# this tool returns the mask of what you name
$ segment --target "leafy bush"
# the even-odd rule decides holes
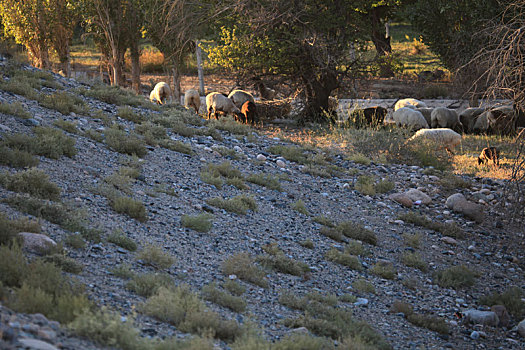
[[[353,255],[342,252],[335,248],[331,248],[326,254],[326,259],[333,262],[346,266],[354,270],[359,271],[363,269],[361,263],[357,257]]]
[[[206,200],[208,204],[234,213],[239,214],[245,215],[249,209],[250,210],[255,211],[257,208],[257,204],[254,198],[250,196],[244,195],[238,195],[229,199],[225,199],[217,197]]]
[[[60,189],[56,184],[49,182],[49,176],[44,171],[34,168],[32,168],[27,170],[18,172],[11,175],[8,173],[4,173],[0,174],[0,184],[8,190],[15,192],[23,192],[39,198],[57,201],[60,199]]]
[[[173,285],[173,281],[170,275],[162,273],[161,274],[155,273],[145,273],[141,274],[134,274],[131,276],[131,280],[127,282],[126,287],[127,289],[132,291],[143,297],[149,297],[157,293],[158,289],[162,287],[168,288]]]
[[[11,149],[5,146],[0,145],[0,164],[9,166],[10,167],[19,168],[36,167],[39,163],[39,159],[35,158],[32,154],[25,151],[15,149]]]
[[[147,152],[144,141],[135,135],[133,134],[128,134],[124,131],[119,130],[112,128],[106,128],[104,133],[105,135],[106,144],[113,150],[117,152],[125,154],[134,155],[141,157],[145,156]]]
[[[143,204],[139,201],[133,199],[133,198],[122,196],[110,199],[110,204],[113,209],[118,213],[125,214],[132,218],[136,219],[141,222],[146,222],[148,219],[146,209]]]
[[[234,274],[241,279],[259,286],[265,288],[268,286],[268,282],[265,278],[265,272],[260,268],[254,264],[254,261],[251,256],[247,253],[237,253],[223,261],[221,268],[225,275],[230,275]]]
[[[192,229],[199,232],[207,232],[211,229],[213,225],[212,220],[214,216],[208,213],[204,213],[195,216],[183,215],[181,218],[181,222],[182,226]]]
[[[496,305],[504,305],[508,312],[517,319],[521,320],[525,314],[525,302],[524,300],[525,294],[521,288],[514,286],[509,288],[505,291],[501,293],[494,292],[490,295],[480,298],[479,303],[485,305],[491,306]]]
[[[219,305],[230,309],[235,312],[241,312],[245,311],[246,307],[246,302],[241,298],[222,291],[217,288],[216,284],[212,283],[212,284],[207,285],[202,288],[202,294],[205,300],[207,300]]]
[[[404,252],[401,258],[401,261],[407,266],[416,268],[422,271],[423,272],[427,272],[428,270],[428,264],[424,261],[422,259],[420,255],[416,252],[410,252],[406,251],[408,252]]]
[[[476,281],[477,274],[469,269],[463,265],[457,265],[459,266],[454,266],[447,269],[436,272],[435,277],[438,284],[442,287],[447,288],[460,289],[469,287],[474,285]]]
[[[26,110],[20,102],[16,102],[10,103],[9,104],[0,102],[0,113],[12,115],[23,119],[27,119],[31,118],[31,117],[30,113],[26,111]]]
[[[130,238],[121,230],[115,230],[114,232],[107,237],[107,241],[130,251],[136,251],[137,249],[137,245],[134,240]]]
[[[370,272],[384,278],[389,279],[394,279],[396,276],[396,270],[392,263],[384,261],[378,261],[370,270]]]
[[[403,222],[411,223],[415,225],[427,228],[443,234],[443,235],[461,239],[465,236],[464,232],[455,224],[448,224],[430,220],[424,216],[413,212],[409,212],[399,216],[399,219],[405,221]]]
[[[55,128],[43,127],[35,127],[33,130],[35,134],[35,138],[25,134],[16,134],[6,135],[2,141],[3,145],[18,150],[27,152],[32,154],[44,156],[53,159],[58,159],[62,156],[73,157],[77,152],[75,146],[75,139],[67,136],[61,131]]]
[[[46,108],[56,110],[64,115],[68,115],[73,112],[80,114],[87,114],[85,102],[80,98],[76,96],[66,92],[60,91],[48,95],[44,94],[40,95],[38,99],[40,105]]]
[[[303,202],[300,198],[298,201],[294,202],[291,206],[291,208],[295,210],[304,215],[309,215],[309,213],[305,205],[304,200]]]
[[[119,107],[117,110],[117,116],[123,119],[134,122],[135,123],[140,123],[144,121],[145,121],[145,117],[141,114],[134,112],[132,108],[128,106],[123,106],[125,107]]]
[[[69,133],[78,134],[79,130],[77,128],[76,123],[70,122],[62,119],[58,119],[53,122],[53,126],[54,125]]]
[[[152,266],[157,269],[166,269],[170,267],[174,264],[175,260],[170,254],[159,247],[152,245],[147,245],[137,254],[137,259],[142,261],[146,265]]]
[[[280,184],[278,178],[275,177],[271,175],[255,174],[251,174],[245,179],[249,182],[262,186],[266,187],[273,190],[281,191],[282,189]]]
[[[297,276],[303,276],[311,271],[309,267],[306,263],[296,261],[286,256],[282,250],[278,247],[276,243],[272,243],[263,247],[263,249],[269,254],[265,255],[258,256],[256,260],[264,267],[273,269],[280,272]]]

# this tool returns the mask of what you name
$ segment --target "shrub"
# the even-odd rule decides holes
[[[145,156],[147,152],[144,141],[139,138],[133,134],[127,134],[126,132],[112,128],[106,128],[104,133],[105,135],[106,144],[113,150],[117,152],[125,154],[134,155],[141,157]]]
[[[381,180],[376,183],[374,178],[370,176],[363,175],[358,177],[357,181],[354,186],[355,189],[364,195],[374,195],[377,193],[385,193],[390,191],[394,188],[394,184],[390,181],[386,180]]]
[[[208,164],[205,170],[206,172],[210,173],[214,176],[216,177],[221,176],[227,178],[243,178],[241,171],[233,167],[232,166],[230,162],[224,162],[218,165],[212,164]]]
[[[314,249],[314,244],[312,240],[308,239],[309,240],[304,240],[298,243],[302,246],[308,249]]]
[[[207,124],[212,127],[216,129],[230,132],[231,134],[240,135],[247,135],[251,133],[252,129],[247,125],[238,123],[230,118],[222,118],[219,120],[209,120]]]
[[[70,234],[65,238],[64,242],[66,245],[74,249],[81,249],[85,248],[86,244],[85,240],[84,240],[80,234]]]
[[[436,272],[435,277],[438,283],[441,287],[457,289],[466,288],[474,285],[476,281],[477,274],[469,269],[463,265],[457,265],[459,266],[454,266],[447,269]]]
[[[333,294],[322,294],[316,291],[314,292],[307,293],[305,297],[309,300],[311,300],[324,304],[335,307],[338,303],[338,298]]]
[[[11,175],[7,173],[0,174],[0,184],[8,190],[15,192],[23,192],[39,198],[57,201],[60,199],[60,190],[58,186],[53,183],[49,182],[49,176],[44,171],[34,168],[32,168],[27,170],[18,172]]]
[[[113,274],[118,277],[126,279],[130,279],[134,277],[136,275],[131,270],[131,266],[128,264],[120,264],[122,265],[118,265],[109,271]]]
[[[28,271],[26,261],[21,248],[18,244],[12,244],[10,245],[0,245],[0,281],[4,286],[13,287],[18,287],[22,285],[23,280],[27,277]]]
[[[335,224],[327,217],[323,215],[321,215],[313,218],[313,221],[325,226],[330,227],[335,227]]]
[[[86,114],[86,106],[83,100],[76,96],[69,93],[60,91],[48,95],[42,94],[38,99],[39,104],[45,108],[57,110],[59,112],[64,115],[68,115],[73,112],[80,114]]]
[[[200,172],[200,177],[203,182],[210,184],[214,186],[218,189],[220,190],[222,188],[223,182],[222,178],[219,176],[217,176],[212,173],[205,171]]]
[[[67,132],[74,134],[78,134],[78,132],[79,132],[75,123],[67,121],[62,119],[58,119],[53,122],[53,126],[54,125]]]
[[[416,252],[410,252],[406,251],[408,252],[404,252],[401,258],[401,261],[407,266],[416,268],[422,271],[423,272],[427,272],[428,270],[428,264],[424,261],[422,259],[420,255]]]
[[[130,238],[121,230],[115,230],[114,232],[107,237],[107,241],[130,251],[136,251],[137,249],[137,245],[134,240]]]
[[[424,227],[441,233],[446,236],[454,237],[460,239],[465,237],[464,233],[457,225],[453,224],[448,224],[430,220],[424,216],[413,212],[409,212],[399,216],[399,218],[405,222],[415,224],[413,225]]]
[[[494,292],[490,295],[483,297],[479,299],[480,304],[491,306],[496,305],[504,305],[508,312],[517,319],[520,321],[525,313],[525,302],[523,299],[525,294],[521,288],[514,286],[509,288],[503,293]]]
[[[202,294],[205,300],[207,300],[219,305],[230,309],[235,312],[241,312],[245,311],[246,307],[246,302],[241,298],[227,293],[218,289],[215,283],[207,285],[202,288]]]
[[[223,287],[227,290],[234,295],[239,296],[243,294],[246,290],[246,288],[239,283],[237,281],[228,279],[227,281],[223,283]]]
[[[403,233],[403,238],[406,245],[415,249],[419,248],[421,240],[421,234],[417,233],[415,234]]]
[[[373,284],[366,280],[362,278],[359,278],[352,283],[352,287],[356,292],[361,293],[368,293],[375,294],[375,288]]]
[[[141,296],[145,297],[149,297],[157,293],[158,289],[162,287],[168,288],[173,285],[173,280],[169,274],[147,273],[131,275],[131,280],[127,282],[126,287],[127,289],[136,293]]]
[[[335,228],[331,228],[324,226],[320,228],[320,233],[336,241],[340,242],[343,240],[343,236],[341,232]]]
[[[392,305],[389,312],[398,313],[403,313],[408,321],[418,327],[426,328],[432,331],[435,331],[442,334],[448,334],[449,330],[448,326],[446,322],[443,318],[426,315],[415,313],[411,305],[404,302],[398,301],[396,300]]]
[[[311,271],[307,264],[303,262],[299,262],[287,257],[275,244],[276,250],[267,255],[258,256],[257,260],[263,267],[268,268],[275,270],[279,272],[293,275],[298,276],[303,276]]]
[[[42,156],[53,159],[58,159],[62,156],[73,157],[77,152],[75,146],[75,139],[67,136],[61,131],[57,129],[48,127],[35,127],[33,130],[35,134],[35,138],[24,134],[18,134],[6,135],[3,141],[3,144],[11,148]]]
[[[38,221],[31,220],[27,218],[15,219],[10,219],[6,217],[3,213],[0,213],[0,245],[6,245],[12,243],[18,236],[17,234],[20,232],[31,232],[38,233],[42,230]]]
[[[87,129],[89,130],[84,131],[83,137],[84,136],[91,139],[92,140],[101,143],[104,141],[104,137],[102,133],[96,130],[92,129]]]
[[[110,86],[103,84],[93,86],[89,89],[81,89],[79,92],[85,96],[94,98],[110,104],[129,106],[133,106],[135,107],[140,106],[155,110],[159,109],[158,107],[152,104],[141,96],[136,95],[136,94],[129,90],[124,89],[117,86]]]
[[[21,196],[16,196],[2,199],[3,202],[16,209],[27,214],[42,218],[52,223],[60,225],[64,225],[70,217],[71,215],[64,205],[56,203],[47,203],[41,200],[29,197]]]
[[[255,265],[253,260],[251,256],[247,253],[237,253],[223,261],[221,268],[225,275],[230,275],[234,274],[241,279],[259,286],[265,288],[268,286],[268,282],[265,278],[265,273],[262,269]]]
[[[137,259],[141,260],[144,264],[152,266],[157,269],[166,269],[170,267],[174,264],[175,260],[171,255],[163,250],[159,247],[151,245],[147,245],[137,254]]]
[[[294,202],[291,206],[291,208],[295,210],[304,215],[309,215],[309,213],[305,205],[304,200],[303,202],[300,198],[298,201]]]
[[[358,256],[364,255],[366,253],[362,243],[359,241],[354,240],[350,240],[346,245],[343,251],[347,254]]]
[[[132,218],[136,219],[141,222],[146,222],[148,219],[146,209],[143,204],[139,201],[133,199],[133,198],[122,196],[110,199],[110,204],[113,209],[118,213],[125,214]]]
[[[249,182],[262,186],[266,187],[273,190],[281,191],[282,189],[280,184],[278,178],[275,177],[271,175],[255,174],[251,174],[245,179]]]
[[[370,165],[371,161],[370,159],[361,153],[357,152],[347,156],[346,159],[353,162],[360,164],[366,165]]]
[[[15,149],[11,149],[7,147],[0,145],[0,164],[9,166],[10,167],[19,168],[36,167],[39,163],[39,159],[35,158],[32,154],[25,151]]]
[[[268,148],[269,152],[274,154],[279,155],[288,160],[301,164],[305,164],[307,161],[307,159],[302,148],[295,146],[286,146],[276,145]]]
[[[352,239],[357,240],[368,243],[373,245],[377,245],[377,238],[374,232],[364,227],[358,223],[347,221],[339,223],[335,228],[322,228],[320,232],[330,237],[340,238],[336,240],[342,240],[342,235]]]
[[[227,178],[226,181],[227,184],[235,187],[239,189],[240,190],[244,190],[248,189],[248,187],[245,183],[243,179],[241,178],[233,177],[235,178]]]
[[[125,107],[119,107],[117,110],[117,116],[123,119],[136,123],[140,123],[146,120],[143,115],[135,112],[134,112],[132,108],[128,106],[123,106]]]
[[[18,81],[12,78],[8,81],[3,80],[0,84],[0,89],[20,95],[32,100],[36,100],[38,97],[38,95],[34,88],[30,85],[26,79],[22,80],[18,80]]]
[[[10,103],[9,104],[0,102],[0,113],[12,115],[23,119],[27,119],[31,118],[31,114],[28,112],[26,110],[20,102],[16,102]]]
[[[354,270],[358,271],[362,270],[362,266],[359,260],[356,256],[341,252],[335,248],[331,248],[326,254],[326,259],[331,261],[348,267]]]
[[[165,139],[159,141],[159,145],[164,148],[177,152],[185,154],[191,155],[195,154],[191,147],[191,145],[178,141],[174,141]]]
[[[397,273],[395,268],[391,262],[382,261],[378,261],[370,270],[372,273],[384,278],[389,279],[393,279],[395,278]]]
[[[212,221],[214,216],[208,213],[203,213],[195,216],[183,215],[181,218],[181,222],[182,226],[192,229],[199,232],[209,232],[213,225]]]
[[[51,254],[53,255],[48,255],[44,257],[44,261],[52,263],[59,268],[64,271],[69,273],[78,274],[83,271],[83,265],[79,263],[73,259],[66,256],[62,254]]]
[[[250,210],[255,211],[257,208],[257,204],[254,198],[250,196],[244,195],[238,195],[229,199],[225,199],[217,197],[206,200],[208,204],[234,213],[239,214],[245,215],[249,209]]]

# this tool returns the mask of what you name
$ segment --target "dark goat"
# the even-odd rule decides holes
[[[498,149],[494,147],[485,147],[481,152],[479,157],[478,158],[478,163],[479,165],[484,164],[489,162],[489,160],[492,160],[494,164],[498,167],[499,167],[499,157],[500,153]]]

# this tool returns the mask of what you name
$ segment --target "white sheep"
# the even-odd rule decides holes
[[[490,125],[489,122],[488,115],[488,111],[484,111],[484,112],[479,115],[478,115],[472,128],[472,132],[477,133],[486,133],[488,130]]]
[[[218,92],[212,92],[206,96],[207,113],[207,117],[209,120],[213,111],[215,119],[218,119],[218,112],[221,112],[225,114],[233,114],[235,118],[242,118],[241,110],[237,107],[231,99]]]
[[[422,129],[416,132],[408,141],[421,140],[427,140],[437,145],[438,147],[446,149],[450,153],[454,153],[452,152],[461,142],[462,136],[451,129],[447,128],[438,128],[434,129]]]
[[[397,110],[393,113],[393,118],[397,126],[401,126],[408,127],[414,130],[418,130],[424,128],[430,128],[422,113],[419,112],[411,108],[404,107]]]
[[[240,109],[245,102],[249,101],[253,103],[255,103],[254,97],[249,93],[243,90],[242,90],[236,89],[238,90],[233,90],[228,96],[228,98],[232,100],[236,107]]]
[[[514,134],[516,130],[516,126],[517,114],[513,107],[514,106],[505,105],[491,108],[487,114],[488,122],[490,131],[494,133],[503,135]]]
[[[184,104],[187,109],[190,109],[191,106],[194,109],[196,114],[198,114],[201,102],[199,93],[195,90],[194,89],[190,89],[185,92],[184,99]]]
[[[468,108],[466,109],[460,113],[459,117],[460,121],[462,124],[465,132],[469,133],[472,132],[477,119],[485,110],[484,108]]]
[[[433,108],[423,107],[421,108],[416,108],[415,110],[423,114],[424,117],[428,124],[429,125],[431,125],[431,114],[433,110]]]
[[[149,97],[151,102],[160,104],[164,104],[167,99],[171,97],[172,93],[170,88],[168,84],[164,82],[160,82],[156,84],[154,88],[151,92]]]
[[[437,107],[432,111],[431,116],[431,128],[448,128],[456,130],[461,130],[462,126],[457,113],[455,110],[450,109],[443,107]]]
[[[427,105],[423,102],[413,98],[406,98],[397,101],[394,108],[394,111],[397,111],[398,109],[406,107],[415,109],[416,108],[427,108]]]

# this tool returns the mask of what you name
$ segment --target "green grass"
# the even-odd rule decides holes
[[[73,157],[77,152],[75,146],[76,140],[67,136],[61,131],[54,128],[46,127],[35,127],[33,130],[36,136],[34,137],[24,134],[17,134],[5,135],[2,141],[2,145],[9,147],[9,148],[53,159],[58,159],[62,156]]]
[[[185,215],[181,216],[181,226],[192,229],[199,232],[206,232],[210,231],[213,226],[213,215],[207,213],[203,213],[195,216]]]
[[[24,107],[20,102],[15,102],[7,104],[7,103],[0,102],[0,113],[11,115],[20,118],[24,119],[28,119],[31,118],[31,115]]]
[[[436,282],[443,288],[464,289],[472,286],[475,284],[478,274],[472,271],[463,265],[458,265],[443,270],[437,271],[435,275]]]
[[[118,196],[110,199],[110,204],[113,209],[118,213],[125,214],[141,222],[146,222],[148,219],[147,211],[143,203],[132,198],[123,196]]]
[[[243,215],[247,214],[248,210],[257,211],[257,204],[254,198],[250,196],[244,195],[238,195],[229,199],[225,199],[218,197],[211,198],[206,201],[208,204],[225,210],[234,213]]]
[[[238,253],[231,256],[224,260],[221,266],[222,272],[227,276],[231,275],[235,275],[239,278],[247,282],[252,283],[261,287],[266,288],[268,287],[268,282],[265,278],[265,271],[258,267],[255,263],[252,257],[247,253]]]
[[[139,157],[144,157],[147,153],[145,146],[145,142],[133,133],[129,134],[124,131],[111,128],[106,128],[104,132],[106,144],[107,144],[109,148],[117,152],[130,155],[135,155]]]
[[[122,230],[115,230],[107,237],[107,241],[110,243],[116,244],[118,246],[130,251],[136,251],[137,249],[137,245],[135,241],[127,236]]]
[[[20,150],[15,149],[11,149],[5,146],[0,145],[0,164],[15,168],[35,167],[39,164],[39,160],[30,153]]]
[[[137,260],[141,260],[144,265],[152,266],[157,269],[167,269],[171,267],[175,262],[175,258],[170,254],[159,247],[154,245],[146,245],[142,250],[138,252],[137,256]]]
[[[5,173],[0,173],[0,185],[10,191],[16,192],[27,193],[38,198],[56,201],[60,201],[60,188],[55,184],[49,181],[49,176],[44,171],[34,168],[32,168],[27,170],[18,172],[13,174]]]
[[[208,285],[207,285],[202,288],[202,294],[204,299],[239,313],[246,311],[246,302],[242,298],[230,294],[217,288],[217,284],[213,283]]]
[[[335,263],[343,265],[348,267],[353,270],[361,271],[363,268],[361,263],[358,257],[347,253],[341,252],[335,248],[331,248],[325,255],[326,259]]]
[[[342,237],[345,236],[352,239],[357,240],[374,245],[378,244],[377,243],[377,237],[374,232],[362,226],[361,224],[349,221],[344,221],[331,228],[326,226],[321,228],[321,233],[337,241],[342,241]]]
[[[282,191],[282,189],[278,178],[274,176],[267,174],[266,175],[262,174],[250,174],[246,179],[246,181],[265,187],[266,187],[273,190]]]

